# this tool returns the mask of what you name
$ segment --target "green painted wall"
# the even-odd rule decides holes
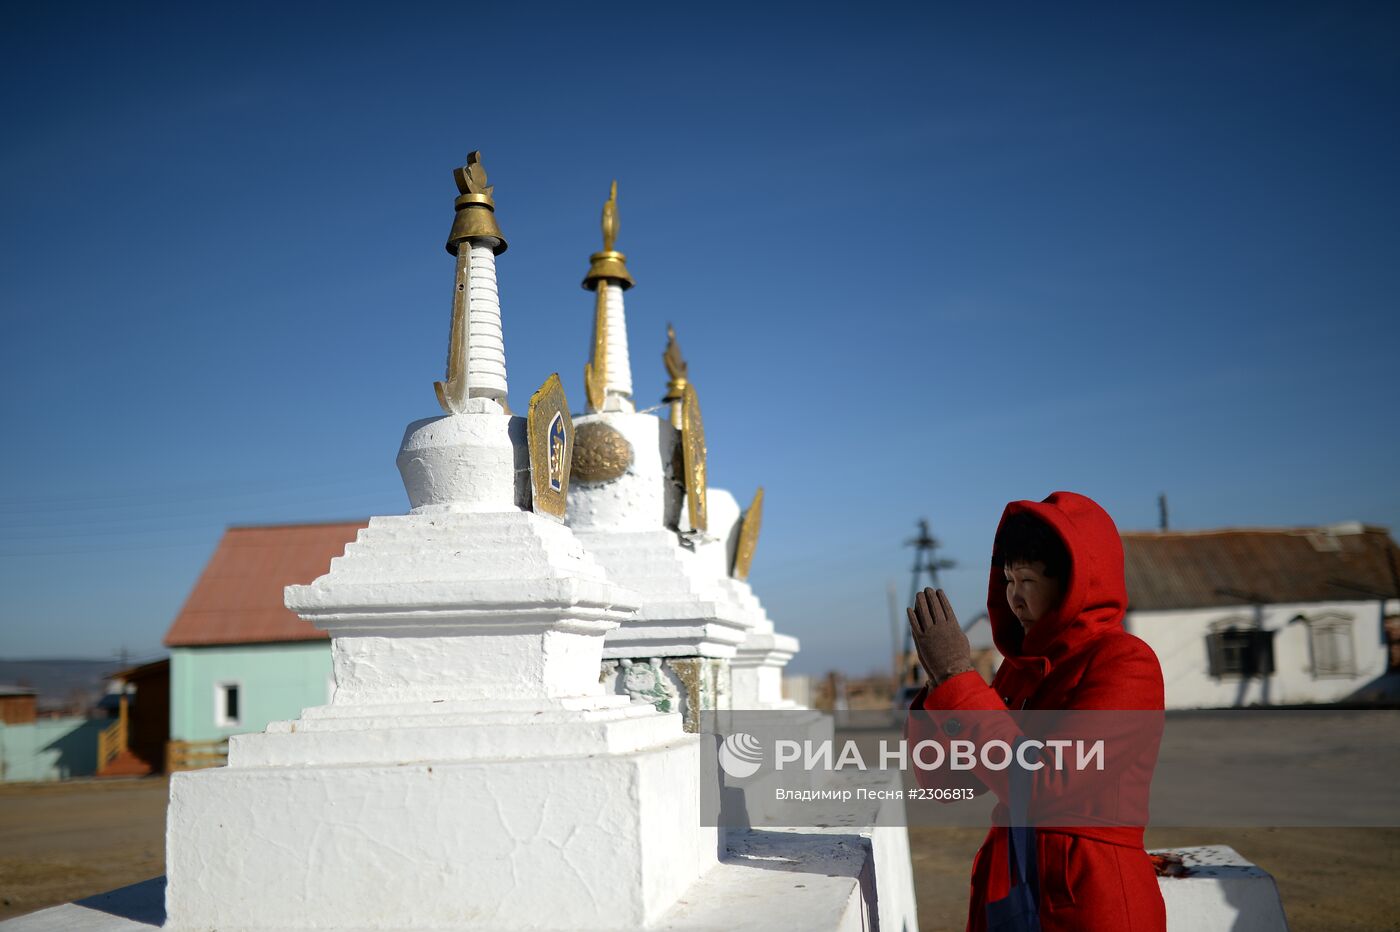
[[[92,775],[96,770],[98,734],[112,722],[108,720],[91,720],[79,717],[40,719],[26,724],[0,724],[0,782],[45,781]]]
[[[296,719],[304,707],[325,705],[329,700],[329,685],[332,675],[329,640],[268,644],[174,648],[171,655],[171,740],[198,741],[216,740],[228,735],[263,731],[270,721]],[[220,728],[215,717],[215,683],[234,680],[240,684],[240,724]]]

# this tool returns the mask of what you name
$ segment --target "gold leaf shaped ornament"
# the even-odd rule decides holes
[[[761,529],[764,497],[764,489],[760,486],[757,490],[751,503],[741,519],[732,575],[735,579],[744,580],[748,578]]]
[[[682,392],[682,416],[681,439],[689,522],[692,529],[699,531],[707,531],[707,492],[706,459],[707,451],[702,416],[693,382],[687,381]]]
[[[607,377],[607,291],[605,282],[600,282],[596,293],[593,347],[590,361],[585,364],[585,386],[589,411],[602,411],[606,397]]]

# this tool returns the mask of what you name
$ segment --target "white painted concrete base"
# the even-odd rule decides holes
[[[690,932],[797,930],[817,932],[917,931],[918,919],[902,801],[871,802],[866,825],[823,828],[760,828],[726,833],[724,857],[686,887],[663,913],[649,922],[628,921],[617,887],[604,887],[600,905],[584,894],[567,904],[549,894],[554,912],[542,924],[528,914],[540,899],[530,882],[561,855],[552,838],[532,834],[557,812],[553,799],[534,821],[509,820],[519,854],[537,856],[532,869],[520,871],[514,900],[490,921],[463,921],[453,928],[539,929],[554,928]],[[348,798],[338,807],[346,822],[315,830],[315,869],[321,879],[346,876],[349,904],[327,904],[315,899],[307,876],[277,877],[277,868],[245,855],[260,835],[234,835],[238,828],[220,812],[209,812],[210,872],[229,869],[219,861],[237,861],[238,872],[223,875],[207,896],[217,901],[219,918],[202,928],[234,929],[257,928],[237,906],[242,869],[267,886],[263,896],[280,900],[282,928],[395,929],[435,928],[383,910],[392,888],[448,910],[461,900],[451,890],[469,890],[475,902],[483,868],[490,876],[504,869],[498,854],[477,845],[476,861],[407,869],[395,862],[408,852],[389,848],[367,863],[356,863],[339,833],[350,833],[367,818],[371,827],[382,825],[381,808],[362,798]],[[148,932],[165,922],[165,877],[3,922],[3,932]],[[464,775],[419,766],[401,768],[402,804],[432,814],[441,845],[493,829],[506,807],[490,806],[483,793],[465,791]],[[251,807],[248,799],[230,800],[231,817],[249,831],[281,833],[279,822],[318,791],[301,770],[270,768],[264,795]],[[603,866],[614,865],[631,840],[620,833],[591,854]],[[601,828],[617,815],[616,806],[606,805],[588,824]],[[581,910],[591,911],[597,924],[583,920]],[[578,805],[578,799],[560,799],[559,805]],[[539,767],[525,777],[539,780]]]
[[[630,924],[615,916],[604,925],[588,926],[564,913],[551,928],[673,932],[768,932],[775,929],[800,929],[806,932],[869,932],[874,929],[913,932],[918,928],[912,897],[912,876],[909,872],[907,842],[902,852],[906,883],[887,866],[902,853],[889,840],[905,834],[902,827],[894,834],[880,827],[867,832],[827,832],[816,830],[749,831],[730,834],[728,855],[687,888],[668,911],[649,924]],[[145,932],[162,927],[164,877],[0,923],[5,932]],[[309,928],[315,909],[304,901],[299,913],[296,903],[289,904],[292,918],[283,928]],[[344,929],[422,928],[392,922],[362,921],[336,927]],[[512,917],[492,926],[504,930],[540,928]],[[229,932],[249,927],[236,919],[216,926]],[[432,895],[449,899],[448,887],[438,886]]]
[[[730,834],[730,855],[694,885],[656,927],[671,932],[768,932],[778,929],[866,932],[876,927],[879,905],[873,858],[868,839],[854,834],[834,838],[818,834],[756,830]]]
[[[363,766],[235,766],[173,776],[169,812],[167,909],[170,929],[274,929],[313,925],[318,928],[551,929],[642,927],[663,913],[716,858],[715,832],[698,831],[698,739],[680,733],[678,716],[662,716],[647,707],[648,719],[664,719],[673,737],[667,744],[624,753],[548,754],[548,741],[535,741],[538,753],[527,759],[433,760]]]
[[[1160,877],[1159,884],[1166,906],[1168,932],[1286,932],[1288,925],[1275,881],[1270,874],[1245,859],[1229,846],[1213,845],[1196,847],[1156,850],[1153,854],[1178,854],[1189,873],[1183,877]]]

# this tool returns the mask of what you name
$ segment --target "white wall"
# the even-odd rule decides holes
[[[1362,601],[1269,605],[1257,610],[1254,606],[1236,604],[1211,608],[1170,611],[1130,611],[1125,627],[1152,647],[1161,662],[1164,676],[1167,708],[1220,708],[1261,704],[1277,705],[1328,702],[1342,700],[1387,671],[1387,651],[1382,632],[1382,607],[1378,600]],[[1273,640],[1274,675],[1245,680],[1238,676],[1211,677],[1206,637],[1214,624],[1228,619],[1253,620],[1257,611],[1262,629],[1275,632]],[[1355,669],[1354,675],[1315,677],[1312,671],[1309,624],[1294,619],[1301,615],[1309,619],[1339,616],[1351,618],[1351,640]]]

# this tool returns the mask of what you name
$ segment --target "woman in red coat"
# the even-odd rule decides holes
[[[974,861],[967,929],[1136,930],[1163,932],[1166,913],[1154,870],[1143,847],[1147,794],[1160,736],[1163,684],[1159,662],[1149,646],[1123,629],[1126,596],[1121,539],[1110,516],[1087,496],[1059,491],[1041,502],[1012,502],[1003,513],[994,548],[988,607],[995,642],[1004,659],[990,687],[971,666],[969,645],[942,591],[924,590],[909,613],[916,646],[929,682],[911,707],[910,735],[948,743],[953,735],[980,743],[996,737],[1013,745],[1026,739],[1026,719],[1013,719],[1008,710],[1076,710],[1079,731],[1107,735],[1108,771],[1069,773],[1046,766],[1020,778],[1022,804],[1030,792],[1032,833],[1007,828],[1015,768],[916,772],[922,784],[992,790],[999,798],[993,826]],[[1094,710],[1145,710],[1136,715],[1101,715]],[[1013,866],[1015,846],[1025,868]]]

